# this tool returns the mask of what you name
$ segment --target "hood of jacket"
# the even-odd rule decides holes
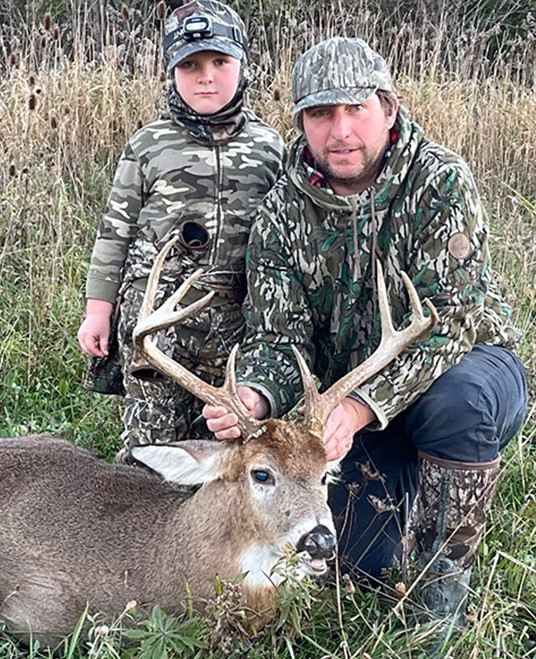
[[[353,282],[371,281],[374,289],[376,280],[376,260],[387,246],[391,238],[389,220],[398,204],[402,203],[399,193],[402,188],[405,196],[412,187],[407,178],[415,175],[414,161],[425,139],[421,127],[410,120],[407,111],[401,106],[391,133],[393,139],[384,155],[382,168],[374,183],[362,192],[352,195],[338,195],[327,186],[317,187],[310,182],[310,166],[305,164],[304,151],[307,145],[304,135],[297,139],[291,148],[287,165],[289,185],[304,216],[311,218],[316,217],[326,235],[324,240],[331,240],[334,249],[348,250],[348,243],[352,244],[351,269]],[[367,271],[371,278],[364,276]]]
[[[193,110],[182,98],[176,88],[172,73],[168,79],[167,84],[167,109],[160,118],[168,118],[175,123],[184,126],[196,141],[211,146],[215,146],[226,143],[236,134],[241,131],[247,119],[247,115],[244,106],[244,98],[249,82],[249,71],[247,62],[243,60],[237,88],[233,97],[225,106],[215,113],[210,115],[202,115]]]

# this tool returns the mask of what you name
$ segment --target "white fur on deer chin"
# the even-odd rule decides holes
[[[272,588],[280,584],[284,579],[283,575],[274,572],[274,568],[283,557],[278,560],[275,556],[272,547],[253,544],[244,552],[240,560],[240,573],[245,574],[244,585],[251,588]]]
[[[248,588],[273,588],[278,586],[290,577],[300,580],[306,576],[318,576],[324,574],[327,570],[326,559],[312,559],[307,552],[302,552],[297,555],[289,553],[275,558],[273,549],[269,547],[262,547],[258,545],[251,545],[244,553],[240,559],[241,573],[245,575],[243,585]]]

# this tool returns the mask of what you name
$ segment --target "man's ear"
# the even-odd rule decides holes
[[[393,127],[396,120],[399,108],[400,107],[398,102],[395,102],[392,107],[391,111],[386,117],[387,122],[387,126],[389,130]]]
[[[302,133],[304,132],[303,123],[303,110],[301,110],[294,116],[293,121],[294,127]]]
[[[133,459],[158,473],[167,481],[183,485],[195,485],[207,483],[224,477],[232,453],[236,450],[234,442],[224,442],[204,440],[192,440],[166,444],[157,444],[139,445],[131,447],[130,454]]]

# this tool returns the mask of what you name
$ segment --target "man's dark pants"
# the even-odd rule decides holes
[[[366,575],[375,578],[381,576],[382,570],[391,566],[395,557],[400,555],[404,523],[414,498],[417,484],[417,451],[444,459],[470,463],[488,462],[495,459],[500,451],[521,427],[527,409],[527,391],[525,370],[518,358],[510,351],[500,347],[479,344],[456,365],[443,374],[422,397],[394,419],[383,431],[358,433],[355,438],[352,449],[342,462],[339,482],[331,487],[330,503],[339,533],[339,554],[341,567],[355,576]]]

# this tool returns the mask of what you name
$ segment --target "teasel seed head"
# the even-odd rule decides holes
[[[166,3],[162,0],[161,0],[156,7],[156,15],[158,19],[159,20],[163,22],[166,16]]]

